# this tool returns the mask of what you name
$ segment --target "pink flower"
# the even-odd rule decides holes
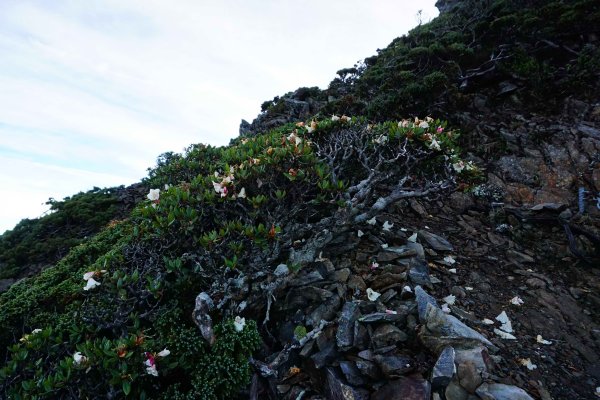
[[[440,134],[444,131],[444,128],[441,126],[438,126],[436,131],[439,135]]]
[[[379,264],[375,262],[374,262],[370,265],[370,269],[373,270],[377,269],[379,266]]]
[[[158,372],[156,366],[155,358],[153,354],[146,352],[145,355],[147,359],[146,359],[144,363],[146,367],[146,371],[148,375],[158,376]]]

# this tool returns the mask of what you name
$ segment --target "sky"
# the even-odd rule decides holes
[[[261,103],[302,86],[326,88],[338,71],[368,57],[417,25],[420,18],[424,23],[436,16],[435,1],[379,0],[236,0],[209,1],[203,0],[88,0],[0,0],[0,234],[24,218],[37,218],[47,210],[45,203],[50,197],[58,199],[97,187],[126,185],[139,181],[160,154],[169,151],[179,152],[192,143],[224,145],[237,135],[241,119],[252,121],[260,111]]]

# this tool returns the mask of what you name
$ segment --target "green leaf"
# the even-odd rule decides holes
[[[123,381],[122,384],[122,388],[125,395],[129,395],[131,391],[131,383],[128,381]]]

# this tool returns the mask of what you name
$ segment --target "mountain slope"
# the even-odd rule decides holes
[[[600,379],[597,305],[600,213],[593,197],[600,188],[600,144],[598,87],[598,4],[590,1],[503,1],[440,1],[441,17],[418,27],[354,69],[342,70],[326,91],[307,87],[263,104],[264,112],[251,124],[243,124],[242,135],[223,148],[192,144],[183,155],[164,154],[143,184],[148,195],[125,217],[72,248],[57,264],[15,284],[0,296],[0,345],[7,360],[0,369],[0,390],[5,398],[160,398],[191,399],[239,398],[430,399],[433,392],[448,399],[593,398]]]

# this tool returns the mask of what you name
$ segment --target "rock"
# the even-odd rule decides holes
[[[468,400],[470,394],[454,380],[446,387],[445,394],[446,400]]]
[[[515,250],[507,250],[506,254],[510,259],[512,261],[518,263],[533,263],[535,262],[534,258],[528,255],[521,252],[519,252]]]
[[[285,301],[285,307],[289,310],[295,310],[299,308],[305,308],[309,304],[315,302],[321,302],[334,296],[334,294],[327,290],[311,286],[307,287],[297,288],[288,291]]]
[[[317,326],[322,320],[331,321],[336,315],[339,308],[341,302],[341,298],[336,294],[326,299],[314,310],[307,316],[306,322],[308,325]]]
[[[369,342],[369,336],[367,328],[362,324],[356,321],[354,325],[354,337],[353,346],[356,348],[364,348],[368,346]]]
[[[431,390],[429,382],[421,378],[411,378],[403,378],[388,383],[371,395],[371,400],[429,400],[431,396]]]
[[[484,346],[478,346],[467,349],[455,349],[455,361],[459,368],[461,364],[469,363],[473,363],[479,374],[486,372],[491,372],[493,369],[493,364],[487,350]]]
[[[436,392],[444,392],[446,388],[452,380],[456,372],[455,359],[455,352],[453,347],[448,346],[441,352],[433,368],[431,382],[432,390]]]
[[[457,375],[461,386],[467,391],[471,393],[475,393],[476,389],[482,384],[483,380],[482,375],[481,376],[482,371],[478,368],[475,362],[471,361],[466,361],[459,364],[457,370]]]
[[[324,280],[322,276],[318,271],[314,270],[316,271],[311,271],[311,272],[302,276],[293,277],[295,278],[290,282],[290,286],[295,287],[304,286],[317,282]]]
[[[354,324],[360,314],[358,305],[354,302],[346,302],[342,309],[341,315],[338,321],[338,328],[336,334],[336,339],[338,348],[345,350],[351,347],[354,341]]]
[[[329,275],[330,279],[336,282],[345,283],[348,279],[351,273],[350,269],[348,268],[342,268],[344,269],[337,270],[332,273]]]
[[[499,96],[509,94],[515,92],[518,88],[517,86],[512,83],[508,81],[504,81],[499,84],[500,87],[497,94]]]
[[[375,347],[383,347],[395,344],[395,343],[400,342],[406,341],[408,338],[407,334],[402,331],[398,328],[391,324],[383,324],[376,328],[371,337],[373,343]]]
[[[372,313],[361,317],[360,316],[359,321],[363,323],[372,323],[384,321],[396,323],[399,322],[405,322],[407,315],[402,313],[392,314],[384,312],[380,312],[376,313]]]
[[[453,251],[453,246],[444,238],[440,236],[434,234],[425,230],[418,230],[418,237],[419,237],[426,241],[428,245],[432,248],[437,251]]]
[[[376,380],[380,378],[380,373],[377,367],[373,362],[366,360],[358,359],[354,362],[356,366],[363,375]]]
[[[425,322],[425,317],[428,303],[435,307],[439,307],[437,301],[431,296],[420,286],[416,286],[414,291],[417,303],[417,307],[418,311],[419,319],[421,322]]]
[[[320,351],[311,356],[311,358],[315,364],[316,368],[321,368],[335,361],[338,356],[338,353],[335,348],[335,343],[331,342]]]
[[[274,272],[274,274],[278,277],[282,277],[289,274],[289,269],[286,264],[279,264],[276,268]]]
[[[490,341],[481,334],[466,325],[455,317],[446,314],[440,309],[428,303],[425,315],[425,323],[421,328],[419,332],[419,337],[424,344],[432,351],[439,352],[446,346],[451,346],[455,348],[469,348],[479,344],[483,344],[493,349],[497,349]]]
[[[292,247],[288,258],[290,263],[293,264],[305,265],[314,261],[316,258],[320,250],[333,239],[333,234],[329,230],[325,229],[309,239],[301,249],[295,249]]]
[[[349,279],[347,284],[348,288],[352,289],[353,290],[358,290],[362,292],[364,292],[365,291],[367,287],[364,281],[361,277],[356,275],[352,275]]]
[[[522,389],[515,386],[497,383],[484,383],[476,390],[476,394],[483,400],[533,400],[533,398]]]
[[[431,288],[431,282],[429,274],[429,269],[428,265],[426,261],[421,259],[415,259],[411,264],[408,274],[409,279],[413,284],[426,286]]]
[[[355,363],[351,361],[340,361],[339,364],[341,370],[345,377],[347,382],[352,385],[359,386],[366,384],[367,382],[361,374]]]
[[[196,297],[195,306],[192,316],[194,321],[199,328],[203,337],[210,345],[214,344],[216,338],[215,337],[212,326],[212,319],[209,314],[214,308],[214,304],[210,296],[206,292],[202,292]]]
[[[392,260],[399,258],[412,257],[425,258],[424,250],[421,244],[417,243],[409,242],[406,245],[394,247],[388,247],[377,256],[379,261],[384,261],[379,258],[380,256],[384,256],[388,257]]]
[[[380,368],[386,378],[397,378],[411,371],[415,368],[413,361],[410,357],[401,355],[392,355],[388,356],[382,355],[377,355],[374,359],[377,364]]]
[[[369,400],[369,392],[365,390],[356,389],[348,385],[341,382],[332,368],[327,368],[327,386],[326,388],[327,398],[333,400]]]

